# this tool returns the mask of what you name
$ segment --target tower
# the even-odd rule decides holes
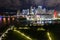
[[[54,10],[54,18],[57,18],[57,12],[58,11]]]

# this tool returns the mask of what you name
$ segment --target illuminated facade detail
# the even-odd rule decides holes
[[[54,18],[57,18],[57,12],[58,11],[54,10]]]
[[[40,20],[40,15],[36,15],[37,20]]]
[[[41,28],[36,29],[39,31],[40,30],[45,31],[45,29],[41,27]]]

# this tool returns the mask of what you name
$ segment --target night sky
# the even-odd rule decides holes
[[[16,9],[20,9],[29,8],[31,6],[36,6],[40,5],[44,6],[48,8],[54,8],[59,9],[60,7],[60,0],[0,0],[0,8],[5,8]]]

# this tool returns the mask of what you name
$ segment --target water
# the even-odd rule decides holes
[[[9,26],[14,24],[14,18],[0,18],[0,36],[3,35],[1,34],[5,32],[8,27],[9,29]]]

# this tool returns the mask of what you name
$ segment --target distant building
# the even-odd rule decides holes
[[[44,15],[46,12],[46,8],[42,8],[44,9],[42,10]]]
[[[20,15],[20,10],[18,10],[17,13],[17,15]]]
[[[54,12],[54,10],[49,10],[45,13],[49,15],[46,16],[49,18],[53,18]]]
[[[18,10],[17,13],[17,19],[18,19],[20,14],[20,10]]]
[[[29,9],[24,9],[23,11],[22,9],[22,14],[25,15],[29,15]]]
[[[46,12],[46,8],[43,9],[42,6],[38,6],[38,8],[36,10],[36,14],[45,14]]]
[[[60,18],[60,11],[58,11],[57,16],[57,18]]]
[[[38,6],[37,11],[36,15],[37,14],[42,14],[42,6]]]
[[[29,9],[27,9],[27,15],[29,15]]]
[[[49,20],[54,18],[55,17],[56,19],[56,14],[57,12],[53,10],[48,10],[47,12],[46,8],[42,8],[42,6],[38,6],[38,8],[33,7],[33,9],[31,6],[30,10],[28,9],[26,9],[22,10],[22,14],[25,15],[27,16],[25,17],[27,17],[31,20],[30,18],[37,20]],[[29,16],[31,17],[28,17]],[[34,19],[34,17],[35,17],[35,18]]]
[[[34,15],[35,13],[35,8],[32,8],[31,6],[30,10],[30,14]]]
[[[42,6],[38,6],[39,9],[42,9]]]

